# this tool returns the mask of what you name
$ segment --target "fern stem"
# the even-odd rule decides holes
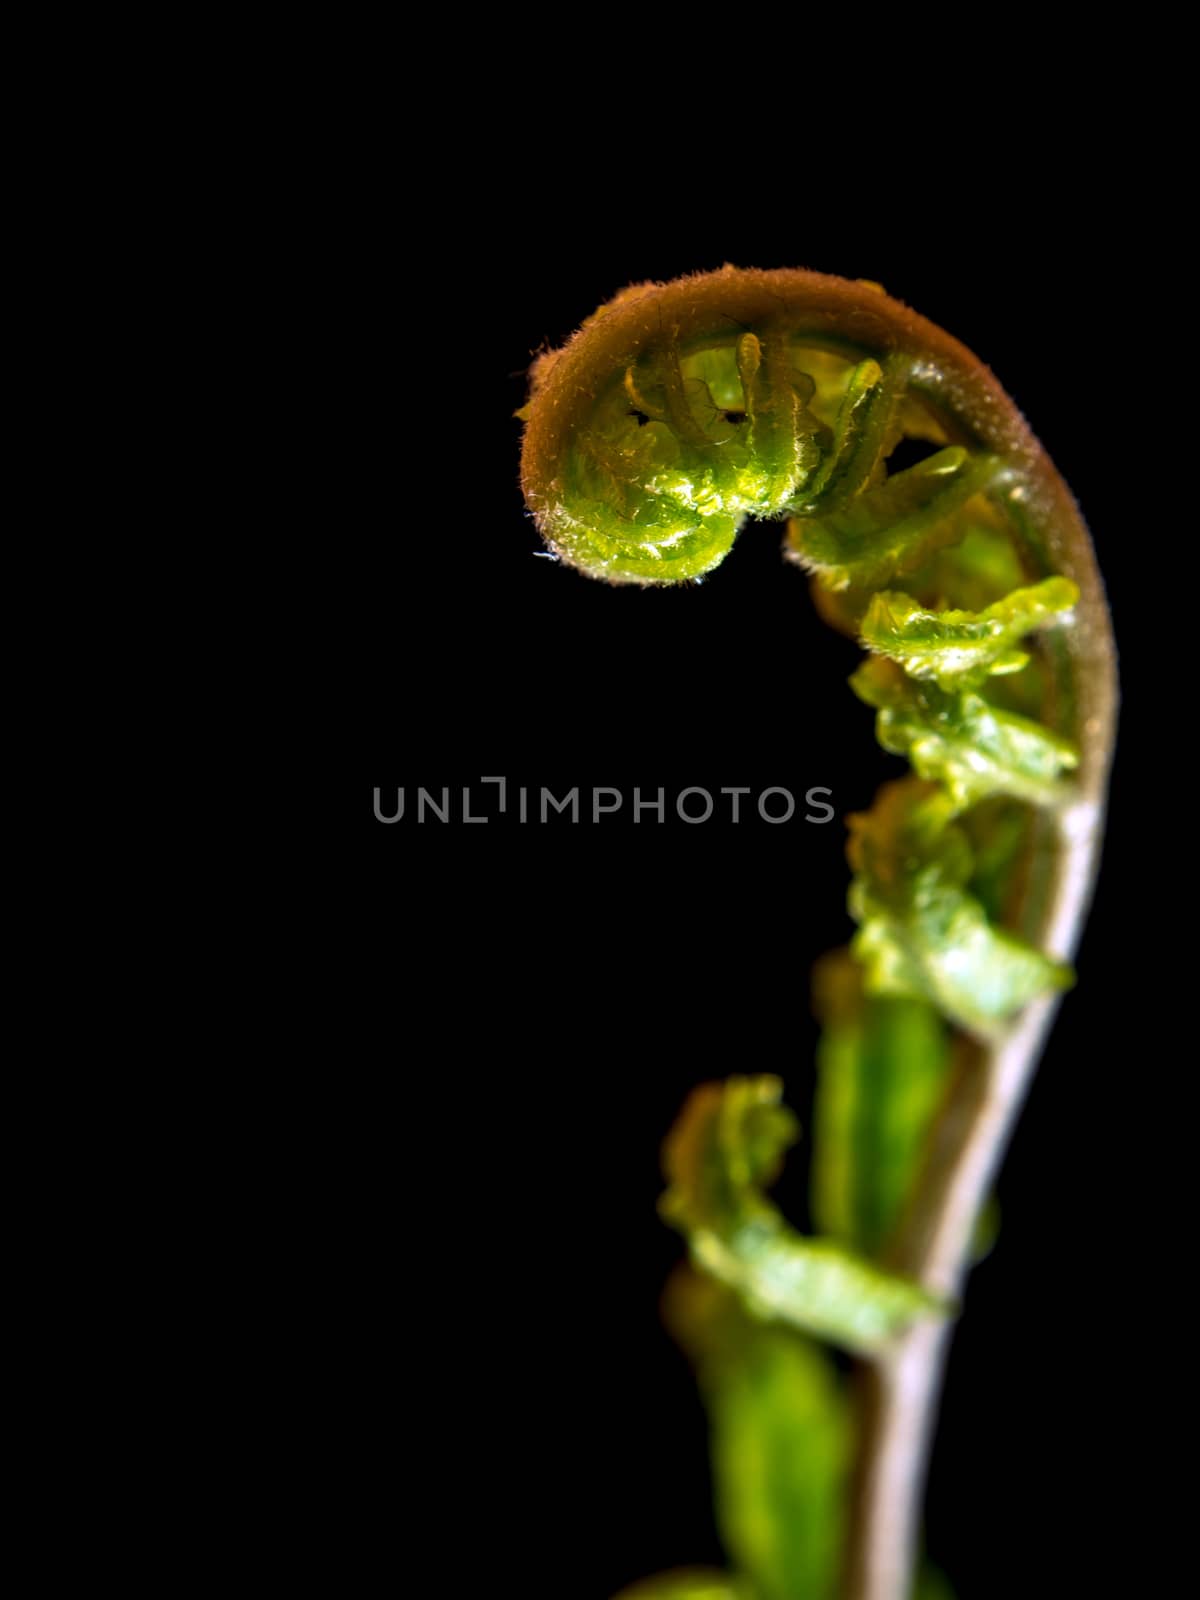
[[[919,1551],[917,1547],[928,1458],[953,1322],[924,1320],[914,1325],[885,1356],[859,1370],[860,1458],[854,1493],[846,1589],[848,1600],[900,1600],[908,1594]],[[959,1064],[936,1130],[935,1148],[914,1212],[894,1254],[915,1277],[951,1296],[961,1294],[975,1218],[986,1197],[1031,1078],[1055,1002],[1048,1000],[1032,1007],[1022,1030],[997,1051],[972,1046]]]
[[[974,1224],[1001,1162],[1062,997],[1052,995],[1030,1005],[995,1046],[964,1042],[913,1193],[886,1262],[938,1294],[959,1298],[969,1264]],[[928,1460],[953,1322],[923,1320],[913,1325],[885,1354],[861,1365],[858,1375],[859,1457],[853,1496],[844,1589],[846,1600],[907,1600],[915,1571]],[[1084,727],[1092,730],[1081,772],[1081,797],[1055,819],[1055,872],[1039,943],[1051,956],[1071,960],[1091,898],[1102,838],[1104,802],[1115,722],[1115,663],[1102,591],[1091,588],[1087,636],[1100,651],[1078,685]],[[1076,552],[1090,564],[1090,548]]]

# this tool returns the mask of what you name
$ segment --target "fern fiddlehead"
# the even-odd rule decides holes
[[[661,584],[696,580],[720,564],[747,519],[788,520],[785,555],[811,573],[818,612],[870,651],[851,686],[876,712],[880,744],[910,760],[913,776],[885,786],[868,814],[850,819],[851,908],[859,929],[849,954],[826,962],[817,986],[824,1023],[813,1207],[826,1238],[802,1241],[757,1194],[786,1142],[776,1079],[739,1079],[697,1091],[668,1146],[665,1215],[688,1236],[693,1261],[741,1310],[692,1307],[680,1320],[717,1418],[733,1415],[720,1399],[749,1360],[776,1374],[795,1361],[747,1330],[713,1339],[696,1329],[745,1313],[842,1344],[863,1356],[853,1491],[836,1560],[742,1538],[736,1517],[728,1541],[742,1582],[764,1600],[844,1594],[854,1600],[898,1600],[910,1592],[924,1463],[953,1302],[970,1259],[972,1233],[1063,988],[1095,874],[1117,699],[1106,602],[1085,527],[1067,488],[992,374],[952,338],[872,285],[804,271],[723,271],[625,291],[533,369],[522,457],[522,487],[545,542],[564,562],[608,583]],[[796,1481],[783,1517],[830,1491]],[[745,1492],[727,1475],[724,1499],[744,1506]],[[818,1384],[832,1438],[830,1387]]]

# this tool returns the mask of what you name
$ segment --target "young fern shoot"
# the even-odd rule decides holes
[[[523,491],[547,546],[565,562],[610,584],[683,584],[717,567],[747,519],[787,520],[786,555],[810,573],[818,613],[869,651],[850,686],[876,712],[879,743],[909,760],[913,775],[884,786],[869,813],[849,819],[855,941],[818,967],[815,999],[823,1022],[812,1182],[818,1238],[801,1237],[764,1196],[795,1129],[774,1076],[742,1077],[695,1091],[665,1147],[664,1217],[687,1237],[692,1268],[669,1287],[666,1315],[695,1362],[712,1420],[717,1507],[733,1573],[666,1575],[635,1593],[716,1600],[897,1600],[943,1592],[919,1568],[919,1516],[928,1447],[953,1314],[994,1175],[1070,970],[1097,865],[1117,700],[1109,617],[1089,537],[1069,490],[992,374],[959,343],[872,284],[798,270],[726,269],[624,291],[533,367],[521,465]],[[853,1351],[861,1365],[851,1397],[816,1339]],[[891,464],[902,441],[912,465]]]

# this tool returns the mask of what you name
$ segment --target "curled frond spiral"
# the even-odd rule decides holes
[[[704,1579],[705,1594],[735,1595],[744,1576],[760,1596],[903,1600],[915,1567],[921,1486],[947,1331],[992,1179],[1070,969],[1097,867],[1116,709],[1115,656],[1104,593],[1087,530],[1069,490],[993,374],[955,339],[872,284],[803,270],[723,270],[625,290],[586,321],[565,347],[536,361],[525,419],[521,484],[540,533],[561,562],[614,585],[684,584],[718,568],[747,520],[787,521],[785,555],[810,574],[818,614],[870,652],[850,684],[874,711],[881,746],[909,760],[912,775],[884,786],[869,813],[850,818],[851,909],[859,928],[850,951],[823,962],[817,985],[825,1032],[819,1064],[814,1212],[822,1237],[801,1237],[762,1194],[792,1129],[776,1077],[739,1078],[696,1090],[667,1145],[665,1216],[688,1237],[693,1262],[724,1299],[685,1296],[684,1340],[702,1351],[734,1578]],[[845,1550],[832,1509],[842,1492],[846,1431],[836,1373],[778,1329],[801,1330],[860,1352],[870,1362]],[[729,1305],[774,1325],[767,1335],[729,1316]],[[682,1576],[645,1593],[698,1593]],[[765,1463],[749,1488],[743,1462]]]

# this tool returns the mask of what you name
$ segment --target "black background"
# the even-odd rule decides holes
[[[893,165],[844,186],[817,160],[787,189],[726,152],[665,176],[658,145],[632,140],[617,161],[580,144],[564,111],[570,179],[528,166],[528,145],[476,138],[460,162],[406,163],[386,194],[353,172],[327,194],[320,229],[334,312],[312,336],[332,531],[312,557],[310,610],[298,619],[307,672],[280,690],[306,725],[295,774],[322,809],[295,862],[319,915],[323,978],[296,1003],[328,1018],[329,1071],[313,1079],[305,1149],[320,1297],[332,1333],[312,1412],[332,1437],[348,1565],[434,1559],[452,1593],[506,1579],[528,1595],[600,1600],[639,1575],[721,1557],[709,1509],[704,1424],[688,1369],[658,1324],[657,1295],[680,1244],[656,1218],[659,1142],[692,1084],[734,1071],[777,1071],[807,1127],[814,1039],[807,976],[817,955],[846,939],[844,819],[902,766],[876,748],[871,715],[844,685],[859,653],[816,619],[803,575],[780,561],[780,529],[751,525],[705,585],[677,591],[610,590],[543,559],[517,483],[524,368],[625,283],[722,265],[799,265],[875,280],[956,335],[993,368],[1073,488],[1090,525],[1124,651],[1141,625],[1128,458],[1126,322],[1145,309],[1137,219],[1115,198],[1099,120],[1049,135],[1030,157],[979,148],[964,167]],[[1144,1345],[1124,1291],[1130,1249],[1158,1226],[1137,1204],[1142,1122],[1115,1022],[1134,1001],[1122,888],[1134,873],[1132,739],[1123,728],[1103,875],[1068,996],[1002,1173],[1000,1243],[972,1277],[950,1365],[928,1496],[928,1546],[963,1597],[1086,1592],[1137,1555],[1129,1469],[1146,1382]],[[476,808],[496,809],[484,773],[537,788],[748,786],[830,787],[838,816],[829,826],[630,826],[378,824],[371,789],[474,785]],[[805,1222],[804,1144],[779,1192],[791,1215]]]

